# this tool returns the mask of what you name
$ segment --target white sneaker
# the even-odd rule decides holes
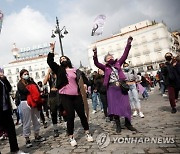
[[[137,111],[134,111],[133,114],[134,117],[138,115]]]
[[[71,146],[74,146],[72,147],[77,146],[77,143],[75,139],[74,138],[73,136],[71,139],[70,137],[70,142]]]
[[[26,153],[20,150],[15,154],[28,154],[30,153]]]
[[[96,110],[94,110],[93,109],[92,114],[95,114],[96,112]]]
[[[144,114],[141,112],[139,112],[139,116],[142,118],[144,118]]]
[[[167,95],[165,94],[161,95],[164,97],[167,97]]]
[[[92,136],[90,135],[92,134],[86,134],[86,140],[89,142],[93,142],[94,141]]]

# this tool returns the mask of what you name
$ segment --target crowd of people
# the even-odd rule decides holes
[[[156,76],[135,72],[126,61],[131,48],[132,37],[129,37],[123,54],[119,59],[114,59],[113,55],[109,53],[104,57],[104,62],[100,63],[98,59],[98,50],[95,46],[92,51],[94,54],[93,58],[94,63],[98,70],[93,72],[89,79],[86,74],[73,66],[70,59],[65,56],[61,56],[59,60],[59,64],[54,61],[54,55],[55,43],[50,43],[51,52],[47,55],[47,64],[50,66],[43,81],[35,83],[32,77],[29,76],[29,71],[25,69],[20,70],[20,79],[17,85],[17,90],[13,100],[10,100],[10,94],[12,87],[4,74],[3,69],[0,69],[0,135],[4,139],[9,138],[10,150],[13,153],[24,154],[19,149],[16,136],[15,125],[21,124],[23,129],[23,135],[25,139],[26,147],[29,148],[33,146],[30,136],[31,134],[31,121],[33,125],[34,137],[34,142],[42,142],[46,140],[46,138],[40,135],[40,131],[41,121],[43,124],[44,128],[47,128],[46,118],[51,119],[55,137],[59,137],[58,124],[58,119],[66,122],[67,126],[66,132],[71,146],[75,146],[78,144],[74,136],[74,128],[75,112],[76,112],[81,122],[87,142],[93,142],[94,140],[90,130],[88,121],[89,119],[89,107],[87,102],[87,98],[92,99],[92,114],[96,114],[99,106],[105,117],[105,122],[109,122],[113,121],[116,125],[116,133],[121,133],[121,117],[124,117],[125,121],[125,127],[131,131],[138,131],[132,124],[132,117],[139,116],[141,119],[145,117],[140,101],[140,97],[146,101],[149,97],[149,91],[158,84],[162,95],[164,97],[167,89],[170,103],[172,109],[171,113],[176,113],[176,103],[178,99],[178,94],[180,87],[180,68],[179,55],[175,59],[171,53],[166,53],[165,58],[166,62],[161,64]],[[17,116],[17,120],[15,124],[12,116],[13,110]],[[12,109],[12,102],[15,102],[17,107]],[[47,84],[49,87],[47,90]]]

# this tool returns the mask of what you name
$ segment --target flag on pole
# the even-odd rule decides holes
[[[1,32],[2,25],[3,19],[3,14],[0,10],[0,34]]]
[[[95,36],[102,35],[103,30],[105,21],[106,20],[106,16],[104,15],[99,15],[95,18],[92,31],[91,36],[94,36],[97,35]]]

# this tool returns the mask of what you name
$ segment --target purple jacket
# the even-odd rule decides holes
[[[127,58],[131,47],[131,43],[127,43],[126,47],[122,56],[119,60],[116,60],[116,62],[113,66],[118,69],[118,72],[120,80],[122,80],[126,79],[126,78],[121,68],[122,64],[124,63]],[[109,81],[111,72],[112,72],[111,66],[107,64],[105,65],[101,63],[99,63],[97,55],[97,54],[95,51],[93,58],[95,66],[98,67],[98,68],[103,70],[105,75],[104,79],[104,83],[103,83],[107,88]]]

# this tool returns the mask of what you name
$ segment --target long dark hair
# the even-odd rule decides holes
[[[61,56],[60,59],[60,61],[62,57],[65,57],[67,60],[67,64],[69,68],[73,68],[71,61],[67,56]],[[59,63],[62,64],[62,62]],[[63,67],[63,66],[62,65],[62,67]]]

